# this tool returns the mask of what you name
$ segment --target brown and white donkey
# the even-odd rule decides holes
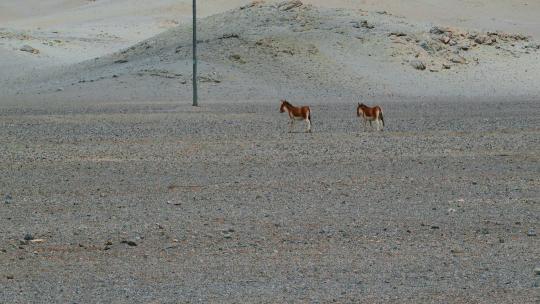
[[[384,125],[384,120],[382,108],[379,106],[369,107],[365,105],[362,103],[358,103],[357,110],[357,116],[363,118],[364,130],[367,126],[367,125],[368,120],[371,127],[374,120],[377,124],[375,129],[379,130],[379,124],[382,123],[382,126],[381,131],[383,130],[385,123]]]

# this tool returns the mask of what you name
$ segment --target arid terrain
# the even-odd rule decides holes
[[[540,303],[540,38],[537,3],[518,1],[433,1],[411,0],[408,6],[401,1],[207,1],[201,4],[199,26],[200,107],[191,107],[191,52],[190,1],[31,0],[23,2],[0,1],[0,270],[0,303]],[[303,122],[295,123],[295,132],[288,133],[288,117],[278,111],[281,98],[312,106],[313,134],[304,133]],[[386,125],[382,133],[363,128],[355,112],[358,101],[383,106]]]

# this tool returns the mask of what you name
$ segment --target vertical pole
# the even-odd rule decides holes
[[[197,81],[197,53],[196,55],[197,49],[197,44],[196,23],[196,0],[193,0],[193,6],[192,4],[193,10],[193,63],[193,81],[192,79],[193,87],[193,106],[198,106],[198,102]]]

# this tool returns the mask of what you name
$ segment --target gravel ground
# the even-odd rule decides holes
[[[181,303],[198,302],[325,303],[329,302],[396,303],[539,303],[540,277],[533,272],[540,263],[540,220],[539,190],[540,106],[538,101],[512,101],[512,108],[507,100],[469,103],[451,101],[383,103],[387,127],[384,132],[364,131],[355,115],[355,103],[313,104],[313,134],[304,134],[302,124],[296,124],[298,133],[287,134],[287,116],[278,114],[278,103],[213,104],[195,108],[167,103],[95,104],[82,107],[69,105],[0,107],[1,198],[0,205],[0,303]]]

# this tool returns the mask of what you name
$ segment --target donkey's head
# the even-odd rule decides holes
[[[360,113],[361,113],[361,109],[366,106],[362,103],[358,103],[357,110],[357,116],[361,116]]]
[[[280,113],[286,112],[285,111],[286,105],[289,103],[285,100],[283,99],[279,102],[281,102],[280,109]]]

